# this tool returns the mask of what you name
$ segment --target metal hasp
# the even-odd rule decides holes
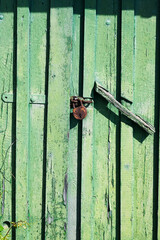
[[[87,104],[92,103],[91,99],[90,101],[83,99],[85,98],[74,96],[73,95],[70,99],[70,105],[72,109],[73,107],[73,115],[75,119],[79,120],[83,120],[87,115],[87,110],[85,106],[82,104]]]
[[[95,82],[95,91],[98,93],[108,101],[114,105],[122,114],[126,116],[130,119],[136,123],[141,127],[148,133],[151,134],[155,133],[155,129],[151,124],[147,122],[143,119],[140,116],[136,115],[130,111],[115,99],[113,95],[107,90],[103,87],[97,82]]]

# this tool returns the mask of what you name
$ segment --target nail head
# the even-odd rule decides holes
[[[112,22],[108,19],[106,22],[106,25],[110,25],[111,23]]]
[[[0,16],[0,20],[3,20],[4,17],[1,13]]]

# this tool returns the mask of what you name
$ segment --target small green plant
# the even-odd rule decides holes
[[[18,228],[22,227],[22,228],[26,229],[29,224],[25,221],[19,221],[15,222],[11,222],[10,225],[10,226],[7,231],[8,232],[6,232],[4,227],[0,224],[0,240],[9,240],[11,230],[13,229],[11,228]]]

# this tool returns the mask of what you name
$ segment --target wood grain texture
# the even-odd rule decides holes
[[[129,121],[122,116],[121,129],[121,239],[133,239],[132,231],[133,231],[132,223],[133,217],[133,185],[134,181],[133,174],[133,129],[131,125],[130,127]],[[134,10],[131,11],[123,10],[127,7],[134,9],[134,1],[122,1],[122,30],[121,35],[122,33],[121,40],[121,65],[122,63],[121,70],[121,96],[125,98],[122,100],[122,104],[128,108],[129,110],[133,111],[133,104],[132,106],[133,98],[133,90],[134,92],[133,86],[134,82],[135,48],[135,37],[134,14]],[[125,101],[126,98],[130,103]],[[122,120],[126,120],[125,122]]]
[[[73,12],[72,8],[56,8],[57,1],[50,1],[54,8],[51,8],[50,19],[50,60],[48,100],[48,109],[47,154],[46,193],[46,239],[66,239],[67,221],[67,199],[68,177],[68,155],[69,133],[70,100],[70,91],[71,68],[72,46],[72,16]],[[71,4],[73,1],[68,0],[67,3]],[[67,1],[61,1],[62,4]]]
[[[69,150],[68,173],[68,201],[67,212],[68,216],[67,235],[67,240],[74,240],[78,236],[80,229],[80,197],[81,199],[80,192],[80,184],[79,180],[80,178],[81,158],[80,160],[81,150],[81,121],[77,121],[71,113],[70,118],[69,144]],[[72,40],[73,38],[72,47],[72,70],[70,86],[70,96],[78,96],[81,94],[82,82],[81,75],[83,71],[81,64],[81,58],[82,58],[81,54],[83,42],[82,38],[83,30],[83,5],[82,1],[74,1],[73,6],[73,17]]]
[[[94,129],[93,124],[94,110],[92,105],[87,111],[88,111],[87,117],[83,120],[82,127],[82,178],[81,207],[81,240],[89,239],[93,239],[94,229],[94,186],[93,180],[94,182],[93,163],[94,159],[93,154],[94,149],[93,140],[93,131]],[[84,41],[84,71],[83,94],[84,97],[88,97],[92,96],[92,92],[94,81],[95,56],[95,44],[96,10],[96,1],[90,1],[86,0],[85,3],[85,10]],[[88,5],[91,9],[87,9]]]
[[[136,15],[135,18],[135,40],[136,44],[135,53],[135,69],[134,92],[133,110],[139,115],[149,121],[153,126],[154,122],[154,108],[155,78],[155,46],[156,24],[156,20],[154,16],[145,18],[140,16],[140,12],[142,14],[148,13],[148,17],[152,15],[152,13],[156,11],[157,2],[156,0],[152,2],[142,0],[137,2],[135,10]],[[146,136],[135,126],[133,134],[134,139],[133,144],[133,186],[133,230],[132,235],[134,239],[152,239],[152,221],[153,199],[153,136]]]
[[[14,11],[16,2],[12,0],[0,0],[0,49],[1,53],[0,64],[0,95],[5,93],[9,99],[0,102],[0,224],[4,221],[20,220],[29,222],[30,226],[26,229],[20,228],[16,230],[16,236],[12,239],[79,240],[100,239],[107,240],[119,239],[119,232],[122,240],[135,239],[139,240],[144,239],[149,240],[153,238],[153,171],[153,162],[156,152],[152,150],[155,143],[154,135],[149,135],[135,123],[126,117],[120,115],[115,107],[94,91],[94,81],[98,82],[114,96],[114,104],[118,96],[122,109],[127,109],[154,125],[155,117],[155,81],[156,31],[156,18],[158,6],[158,0],[135,0],[122,1],[122,10],[117,0],[87,0],[83,1],[71,0],[17,0],[17,15]],[[87,108],[88,115],[82,122],[75,120],[70,112],[70,96],[93,97],[94,101]],[[116,220],[120,210],[120,223]],[[121,158],[121,165],[119,170],[117,166]],[[160,231],[154,228],[159,238]],[[16,135],[16,149],[13,148]],[[16,189],[12,179],[16,179]],[[30,99],[38,96],[38,100]],[[119,186],[121,202],[119,202]],[[121,182],[118,181],[119,171]],[[16,190],[16,199],[13,197]],[[16,173],[14,177],[12,170]],[[159,217],[158,228],[160,228]]]
[[[29,204],[28,199],[29,195],[28,188],[28,162],[30,161],[29,142],[30,115],[29,110],[29,102],[29,52],[30,18],[29,5],[25,8],[17,8],[17,95],[16,110],[17,114],[16,119],[16,134],[17,138],[16,145],[16,221],[22,220],[28,222],[29,212]],[[16,235],[17,239],[27,239],[27,231],[22,228],[18,230]],[[29,4],[28,0],[24,0],[25,4]]]
[[[128,126],[129,122],[123,119],[124,123],[122,123],[121,136],[122,145],[121,154],[121,205],[122,209],[121,220],[121,235],[122,239],[152,239],[152,202],[153,168],[153,136],[145,136],[138,127],[134,126],[133,130]],[[130,106],[130,109],[153,124],[154,114],[154,73],[155,63],[154,59],[155,47],[155,18],[143,18],[139,15],[147,12],[151,14],[154,10],[156,3],[152,3],[141,1],[135,5],[135,12],[127,12],[125,10],[122,14],[122,93],[126,95],[122,103],[129,106],[130,104],[125,103],[125,99],[133,101],[133,106]],[[127,80],[129,86],[124,78],[128,75],[132,75],[132,81]],[[132,59],[126,56],[130,51]],[[131,1],[126,4],[134,5]],[[126,65],[126,60],[129,65]],[[147,82],[147,76],[149,79]]]
[[[1,99],[1,95],[5,92],[9,92],[13,93],[13,41],[14,43],[13,34],[14,19],[13,15],[14,9],[14,4],[12,0],[6,1],[1,1],[0,4],[1,14],[0,12],[1,17],[0,24],[0,50],[1,54],[0,63],[0,72],[1,76],[0,83],[0,225],[5,221],[12,221],[12,182],[13,178],[12,171],[12,134],[11,136],[12,128],[12,104],[4,103]],[[10,7],[12,8],[12,12],[8,14],[7,12]]]
[[[28,217],[30,226],[28,229],[28,235],[29,239],[41,239],[42,218],[46,217],[42,214],[42,206],[44,203],[42,197],[43,175],[43,171],[44,151],[45,146],[44,145],[44,123],[44,112],[45,104],[38,104],[34,101],[32,105],[30,101],[30,124],[29,141],[30,157],[28,163],[28,188],[29,196],[28,194],[29,215]],[[47,42],[47,21],[48,5],[49,1],[36,0],[32,2],[30,12],[30,53],[29,60],[30,64],[29,68],[30,82],[30,99],[33,94],[37,95],[38,94],[44,96],[45,94],[46,75],[47,67],[46,58],[47,48],[46,50]],[[38,6],[40,10],[42,8],[44,12],[41,11],[35,14],[35,10]]]
[[[95,92],[95,101],[94,105],[95,109],[94,120],[94,164],[93,169],[94,173],[93,177],[94,189],[94,235],[94,239],[116,239],[116,157],[116,131],[118,120],[117,110],[109,103],[107,107],[107,101],[97,94]],[[95,63],[95,79],[100,81],[107,88],[115,94],[116,94],[116,78],[117,56],[117,5],[116,1],[109,0],[107,1],[101,1],[97,3],[96,36],[96,47],[95,51],[96,55]],[[111,15],[108,15],[108,8],[110,11]],[[103,11],[103,15],[99,14]]]
[[[95,94],[94,99],[95,103],[94,104],[95,109],[91,106],[87,109],[88,113],[87,118],[83,120],[82,141],[82,202],[81,239],[115,239],[116,205],[115,199],[116,197],[116,180],[115,171],[116,167],[115,134],[116,127],[110,112],[105,113],[106,102]],[[97,10],[94,1],[92,4],[88,1],[85,6],[87,8],[92,8],[92,10],[85,9],[85,30],[84,53],[84,91],[83,95],[87,97],[91,96],[94,86],[94,79],[101,77],[105,85],[108,85],[115,93],[116,87],[116,40],[115,36],[116,30],[116,16],[107,16],[107,7],[110,7],[114,13],[116,10],[116,6],[114,6],[113,1],[102,2],[97,5]],[[107,28],[106,21],[109,17],[112,25]],[[99,16],[98,13],[102,11],[105,16]]]

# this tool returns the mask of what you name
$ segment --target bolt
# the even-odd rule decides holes
[[[3,20],[4,17],[1,13],[0,16],[0,20]]]
[[[108,19],[106,22],[106,24],[107,26],[111,24],[111,21]]]

